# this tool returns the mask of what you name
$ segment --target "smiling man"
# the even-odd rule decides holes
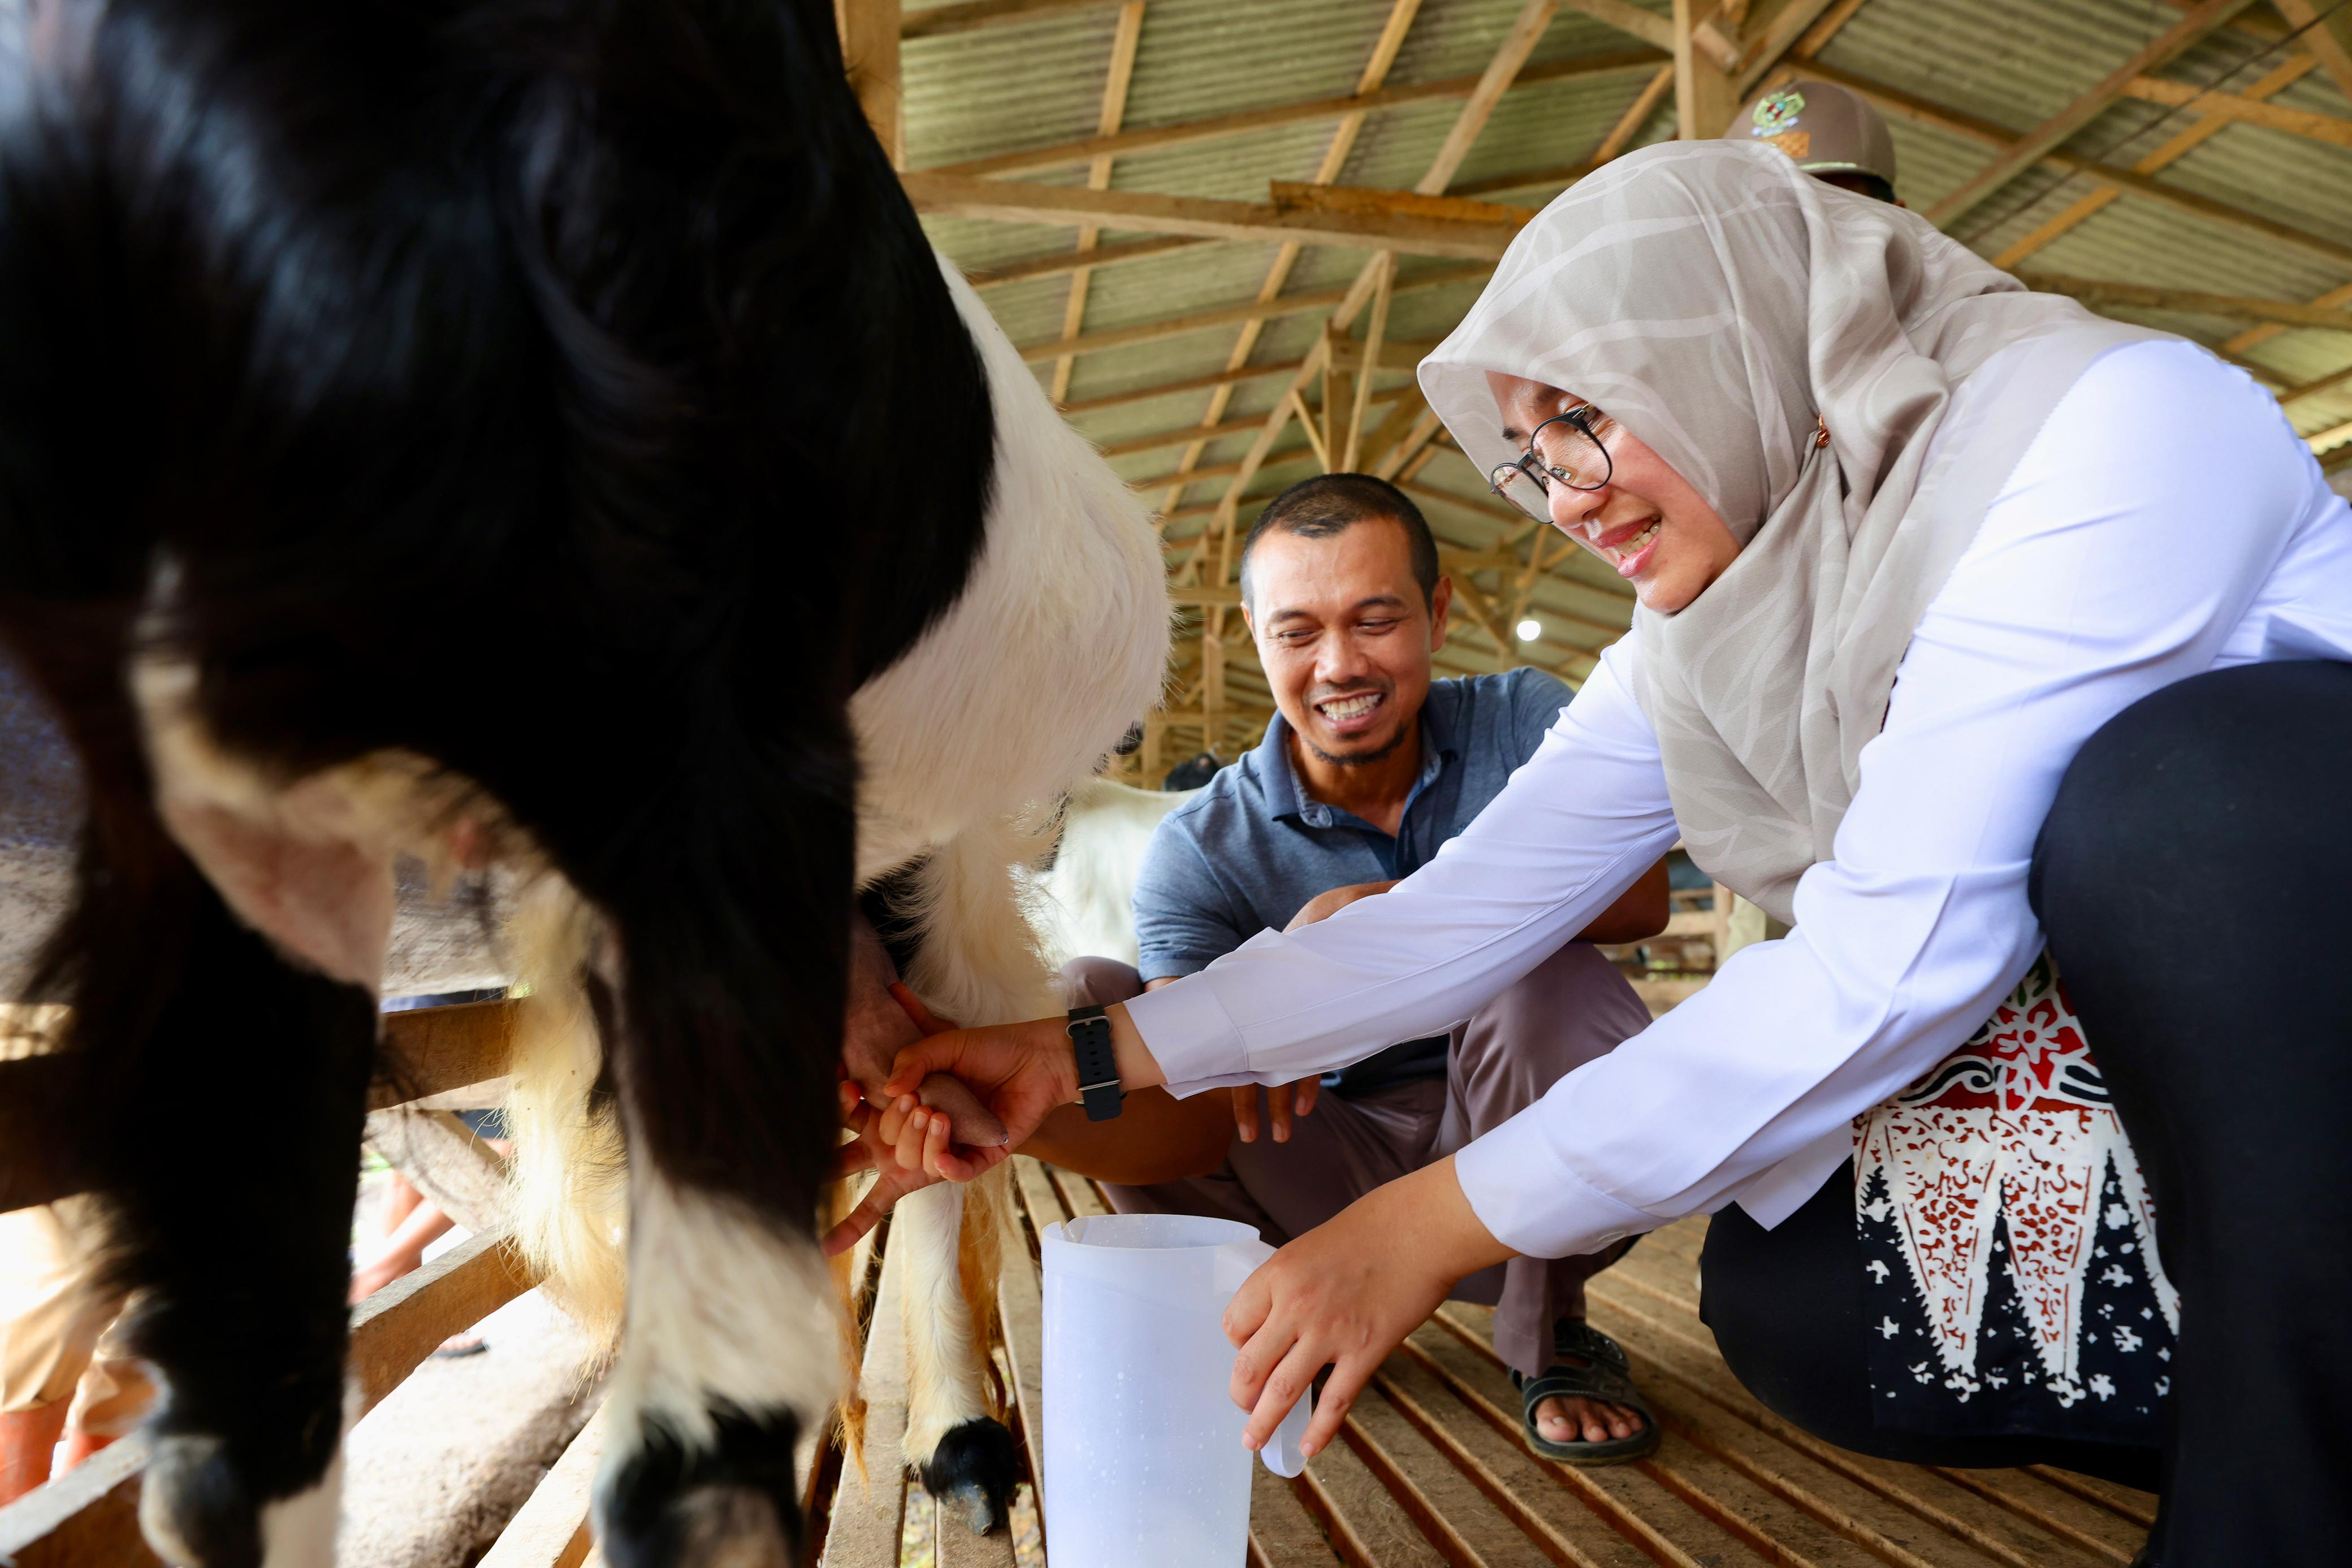
[[[1140,967],[1082,958],[1066,969],[1076,1003],[1109,1004],[1198,971],[1262,931],[1320,920],[1413,873],[1471,821],[1540,744],[1571,694],[1541,670],[1433,681],[1433,654],[1444,644],[1452,592],[1425,520],[1406,495],[1372,476],[1333,473],[1293,486],[1266,506],[1242,552],[1243,609],[1278,708],[1262,744],[1160,821],[1134,894]],[[1276,1091],[1263,1119],[1256,1087],[1176,1103],[1156,1089],[1131,1095],[1118,1120],[1089,1124],[1073,1108],[1052,1116],[1029,1146],[1042,1157],[1101,1178],[1122,1211],[1181,1212],[1241,1219],[1277,1246],[1328,1219],[1366,1191],[1438,1159],[1532,1103],[1561,1077],[1648,1025],[1646,1008],[1591,941],[1639,941],[1667,924],[1666,883],[1661,864],[1574,941],[1448,1034],[1391,1044],[1330,1077]],[[1582,1283],[1606,1259],[1518,1260],[1463,1282],[1458,1296],[1497,1304],[1497,1344],[1528,1379],[1529,1428],[1549,1453],[1590,1463],[1633,1458],[1655,1445],[1655,1427],[1637,1406],[1583,1396],[1629,1387],[1610,1375],[1615,1345],[1585,1329]]]

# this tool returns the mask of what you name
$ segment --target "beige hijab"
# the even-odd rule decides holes
[[[1558,199],[1520,233],[1467,319],[1419,369],[1430,403],[1481,472],[1513,456],[1483,372],[1493,370],[1562,388],[1600,406],[1687,478],[1744,543],[1740,557],[1688,607],[1670,616],[1637,610],[1642,705],[1655,730],[1685,844],[1698,865],[1785,922],[1801,873],[1825,858],[1858,783],[1859,751],[1882,727],[1896,669],[1914,629],[2049,413],[2085,368],[2114,347],[2165,335],[2098,319],[2068,299],[2033,293],[1909,213],[1814,181],[1776,150],[1727,141],[1655,145],[1619,160]]]

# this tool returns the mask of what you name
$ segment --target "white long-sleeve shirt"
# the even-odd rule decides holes
[[[1705,989],[1457,1155],[1456,1172],[1474,1210],[1497,1239],[1525,1255],[1568,1256],[1736,1200],[1767,1226],[1793,1212],[1851,1153],[1851,1119],[1897,1092],[1965,1041],[2030,966],[2043,942],[2025,891],[2033,842],[2067,765],[2091,733],[2136,699],[2197,672],[2273,658],[2352,659],[2352,519],[2271,397],[2242,374],[2188,344],[2152,341],[2107,354],[2065,395],[2003,489],[1907,646],[1883,732],[1862,751],[1860,786],[1826,860],[1800,880],[1790,936],[1738,952]],[[1470,827],[1396,889],[1293,934],[1264,933],[1200,973],[1128,1003],[1130,1016],[1179,1095],[1229,1082],[1293,1081],[1452,1027],[1571,937],[1673,844],[1678,834],[1654,733],[1635,701],[1637,646],[1631,637],[1612,645],[1536,754]]]

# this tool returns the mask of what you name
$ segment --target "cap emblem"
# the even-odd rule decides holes
[[[1779,89],[1765,96],[1757,102],[1752,112],[1752,135],[1761,138],[1774,137],[1792,129],[1805,106],[1805,99],[1801,89],[1791,87]]]

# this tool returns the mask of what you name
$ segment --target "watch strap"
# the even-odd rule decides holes
[[[1119,1115],[1123,1096],[1116,1062],[1111,1027],[1102,1006],[1088,1006],[1070,1009],[1066,1029],[1074,1047],[1080,1095],[1088,1121],[1106,1121]]]

